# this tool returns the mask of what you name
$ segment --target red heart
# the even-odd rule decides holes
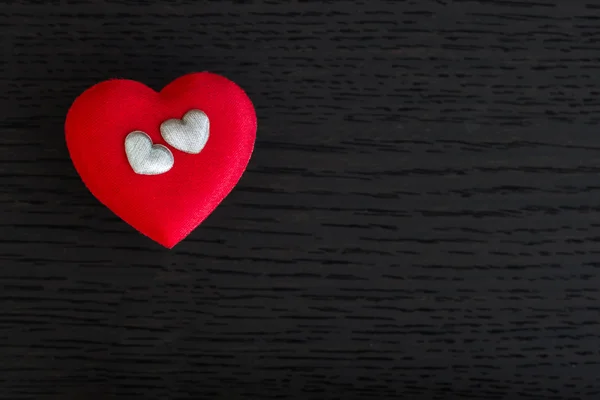
[[[257,125],[254,107],[242,89],[230,80],[215,74],[204,72],[186,75],[177,79],[158,92],[136,81],[118,79],[105,81],[90,87],[75,100],[68,113],[65,124],[67,146],[74,165],[86,186],[96,198],[131,226],[167,248],[171,248],[197,227],[232,190],[245,170],[253,150]],[[161,136],[159,128],[162,122],[173,118],[181,119],[184,114],[193,109],[201,110],[208,116],[210,123],[210,136],[200,154],[188,154],[169,146]],[[170,149],[174,157],[173,168],[159,175],[140,175],[135,173],[128,161],[124,146],[126,136],[133,131],[142,131],[148,134],[154,144],[162,144]]]

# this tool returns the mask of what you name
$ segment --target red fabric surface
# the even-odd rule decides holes
[[[230,80],[215,74],[203,72],[186,75],[177,79],[158,92],[136,81],[118,79],[102,82],[89,88],[75,100],[68,113],[65,124],[66,141],[74,166],[87,187],[95,197],[131,226],[167,248],[171,248],[184,238],[202,222],[232,190],[245,170],[254,146],[257,123],[254,107],[242,89]],[[180,118],[191,109],[199,109],[206,113],[210,121],[210,134],[207,144],[199,154],[188,154],[172,148],[161,137],[159,127],[167,119]],[[173,169],[161,175],[137,175],[131,168],[125,154],[124,141],[127,134],[136,130],[146,132],[155,144],[163,144],[172,151],[175,161]]]

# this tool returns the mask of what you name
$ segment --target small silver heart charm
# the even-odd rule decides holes
[[[158,144],[153,145],[150,137],[145,132],[139,131],[133,131],[126,136],[125,143],[125,150],[128,161],[135,173],[143,175],[156,175],[164,173],[170,170],[174,164],[174,157],[170,150],[165,146]]]
[[[163,138],[168,144],[181,151],[191,154],[198,154],[205,146],[209,137],[209,120],[206,114],[199,110],[194,109],[187,112],[181,120],[177,119],[170,119],[164,122],[160,126],[160,131]]]

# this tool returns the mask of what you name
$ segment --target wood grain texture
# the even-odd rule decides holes
[[[600,130],[600,6],[594,0],[353,1],[6,1],[0,5],[1,47],[0,80],[0,399],[297,399],[301,400],[366,399],[454,400],[459,399],[597,399],[600,395]],[[239,186],[203,225],[172,251],[164,250],[127,226],[91,196],[72,167],[64,142],[63,123],[67,109],[78,94],[100,80],[118,76],[138,80],[158,89],[182,74],[201,70],[221,73],[244,87],[256,105],[259,121],[256,151]]]

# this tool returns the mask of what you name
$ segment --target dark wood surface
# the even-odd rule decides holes
[[[1,57],[0,68],[0,399],[296,399],[300,400],[367,399],[598,399],[600,395],[600,5],[593,1],[449,1],[163,1],[20,1],[0,4]],[[203,225],[172,251],[161,248],[122,222],[88,193],[72,166],[65,146],[63,124],[66,112],[74,98],[93,83],[113,77],[136,79],[158,89],[180,75],[203,69],[223,74],[244,87],[256,105],[259,127],[255,153],[241,183]]]

